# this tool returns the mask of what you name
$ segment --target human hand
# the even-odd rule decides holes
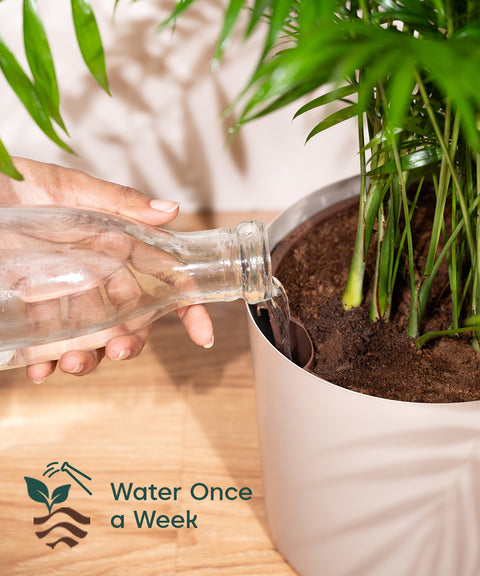
[[[83,207],[104,210],[124,215],[154,226],[162,225],[174,219],[178,213],[178,204],[174,202],[150,199],[136,190],[97,179],[79,171],[17,158],[14,163],[25,178],[20,182],[12,180],[0,174],[0,203],[38,205],[54,205],[72,207]],[[62,371],[77,375],[83,375],[93,371],[104,356],[114,360],[118,360],[135,357],[140,353],[146,342],[150,327],[149,325],[126,335],[117,336],[110,339],[105,347],[92,351],[71,350],[63,354],[58,363]],[[213,343],[213,327],[205,307],[201,305],[193,305],[176,310],[178,315],[185,326],[190,337],[196,344],[208,347]],[[27,376],[35,382],[40,382],[54,371],[57,361],[27,366]]]

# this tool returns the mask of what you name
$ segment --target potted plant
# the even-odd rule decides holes
[[[364,294],[368,292],[370,320],[384,326],[392,323],[397,289],[404,274],[409,287],[407,335],[413,350],[432,343],[433,339],[471,337],[473,349],[478,349],[480,286],[479,238],[480,110],[480,7],[472,0],[254,0],[229,0],[214,62],[218,64],[237,26],[244,24],[247,38],[264,25],[265,37],[257,68],[237,104],[244,100],[236,127],[302,98],[299,114],[328,111],[314,126],[308,138],[347,119],[357,118],[361,176],[302,199],[270,225],[270,237],[273,247],[314,214],[330,214],[338,204],[359,196],[358,225],[349,275],[341,298],[346,315],[363,305]],[[281,552],[303,576],[369,575],[461,576],[480,573],[477,537],[480,515],[478,493],[480,402],[405,401],[352,391],[302,369],[278,351],[259,328],[252,313],[250,324],[267,513],[272,534]],[[447,279],[451,318],[447,326],[425,331],[425,316],[442,269]],[[428,228],[424,260],[419,267],[416,230]],[[169,25],[196,0],[181,0],[163,26]],[[430,211],[420,211],[428,198],[433,203]]]
[[[280,0],[229,1],[214,60],[217,64],[237,27],[243,25],[247,39],[262,24],[266,35],[258,65],[236,105],[240,107],[236,128],[301,98],[298,115],[325,110],[323,118],[317,119],[307,139],[347,119],[357,118],[360,176],[302,199],[273,222],[268,233],[274,247],[311,217],[319,219],[358,196],[358,221],[348,278],[340,295],[345,317],[359,307],[369,310],[369,321],[358,328],[392,325],[395,307],[409,308],[405,331],[413,364],[428,359],[432,343],[447,337],[457,344],[467,333],[472,349],[478,351],[480,280],[479,242],[480,108],[480,5],[470,0],[324,0],[320,1]],[[391,396],[388,382],[382,387],[386,398],[341,387],[292,363],[274,348],[252,312],[250,324],[267,515],[272,534],[280,550],[302,576],[334,575],[463,575],[480,573],[476,534],[480,521],[477,481],[480,408],[478,391],[464,397],[437,396]],[[428,310],[437,307],[438,293],[448,296],[451,315],[447,325],[435,326],[425,320]],[[193,0],[179,1],[167,25],[192,4]],[[409,296],[399,305],[396,293],[405,279]],[[309,301],[306,316],[317,315]],[[343,373],[352,371],[346,362]]]

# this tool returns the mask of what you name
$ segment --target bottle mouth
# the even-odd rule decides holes
[[[263,223],[258,221],[243,221],[233,228],[237,234],[239,239],[242,276],[242,286],[244,299],[250,304],[255,304],[267,300],[271,298],[273,289],[271,263],[271,259],[267,232]]]

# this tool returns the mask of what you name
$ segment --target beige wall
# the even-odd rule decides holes
[[[113,99],[103,94],[85,70],[76,45],[67,0],[43,0],[39,3],[55,57],[63,97],[62,110],[77,157],[64,153],[46,139],[29,118],[4,80],[0,77],[0,136],[12,153],[69,166],[80,167],[97,176],[139,188],[151,195],[179,200],[185,212],[207,207],[221,211],[276,210],[285,207],[301,196],[323,185],[356,173],[358,169],[354,123],[347,124],[317,137],[305,146],[304,141],[313,121],[313,116],[292,120],[296,105],[246,126],[231,148],[225,146],[225,127],[218,115],[239,91],[255,62],[257,39],[246,45],[234,42],[220,71],[212,74],[209,64],[222,12],[222,0],[205,0],[179,22],[174,35],[169,31],[157,35],[155,29],[173,3],[160,0],[120,1],[116,16],[112,19],[113,0],[92,1],[104,39]],[[18,54],[22,55],[20,19],[21,1],[3,0],[0,4],[0,33]]]

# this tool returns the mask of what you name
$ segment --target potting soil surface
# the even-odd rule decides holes
[[[480,400],[480,355],[473,350],[471,334],[430,340],[420,351],[407,335],[408,309],[410,297],[410,287],[406,271],[398,281],[399,293],[394,302],[390,321],[371,322],[368,311],[370,279],[367,274],[365,305],[358,309],[344,310],[341,299],[347,277],[355,239],[358,211],[356,207],[350,207],[320,223],[298,239],[295,246],[285,256],[275,274],[285,287],[289,298],[292,315],[304,323],[313,341],[315,349],[315,366],[313,370],[317,375],[343,387],[367,394],[398,400],[417,402],[450,402]],[[447,329],[451,322],[451,306],[447,283],[447,269],[442,269],[434,285],[430,303],[421,327],[422,332]],[[417,258],[423,258],[426,251],[430,226],[428,222],[431,206],[419,207],[416,218]],[[367,269],[373,270],[374,247],[368,256]]]

